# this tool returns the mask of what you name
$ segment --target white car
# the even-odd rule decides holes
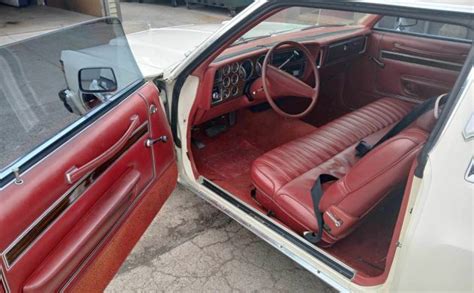
[[[261,0],[256,2],[230,21],[204,31],[191,27],[150,31],[125,37],[117,20],[106,19],[82,24],[0,50],[0,86],[1,132],[4,137],[0,159],[0,292],[102,291],[179,182],[339,291],[473,291],[474,106],[473,65],[474,10],[464,2],[386,1]],[[67,113],[55,95],[63,89],[62,100],[75,114]]]

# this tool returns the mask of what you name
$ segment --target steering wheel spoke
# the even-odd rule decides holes
[[[312,55],[306,47],[299,43],[291,41],[285,41],[276,45],[269,50],[262,65],[262,82],[265,95],[272,108],[279,114],[285,117],[300,118],[309,113],[314,107],[317,101],[319,90],[319,73]],[[312,70],[315,78],[315,86],[314,88],[290,74],[270,64],[273,54],[278,48],[284,46],[295,47],[302,51],[307,60],[306,65],[307,63]],[[309,106],[303,111],[301,113],[293,114],[288,113],[283,110],[273,100],[280,97],[290,97],[307,98],[311,99]]]
[[[269,85],[269,92],[276,95],[272,97],[291,97],[314,98],[315,93],[315,89],[310,86],[287,72],[283,71],[272,65],[268,65],[266,75]]]

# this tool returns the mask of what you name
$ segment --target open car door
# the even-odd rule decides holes
[[[1,126],[2,147],[7,151],[18,149],[7,144],[12,143],[26,147],[11,162],[3,157],[0,181],[0,292],[102,291],[106,286],[174,189],[177,181],[177,169],[171,133],[160,99],[158,90],[153,83],[145,83],[133,59],[119,22],[113,18],[88,23],[0,49],[0,77],[10,76],[8,85],[0,84],[0,100],[6,99],[4,107],[11,115],[2,115]],[[73,66],[87,66],[92,59],[94,67],[113,68],[118,88],[105,98],[92,101],[100,94],[80,93],[70,87],[78,80],[68,80],[68,74],[77,78],[78,73]],[[65,87],[69,87],[69,94],[93,103],[89,112],[82,116],[68,112],[56,93]],[[41,129],[55,127],[60,116],[64,124],[54,130],[54,135],[42,136],[46,131],[38,131],[35,125],[29,130],[25,125],[23,109],[10,100],[13,94],[16,102],[24,104],[36,120],[30,119],[30,124],[46,122]],[[66,52],[79,52],[73,60],[62,60]],[[17,127],[17,132],[11,133],[10,127]],[[105,47],[108,56],[102,54]]]

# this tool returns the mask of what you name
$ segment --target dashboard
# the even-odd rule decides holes
[[[326,28],[311,32],[307,31],[287,36],[275,37],[259,40],[259,41],[227,48],[202,70],[203,85],[200,90],[194,121],[196,125],[233,111],[258,104],[266,101],[261,82],[262,67],[266,54],[273,46],[282,41],[291,40],[304,45],[310,52],[319,70],[320,76],[324,80],[325,73],[330,74],[339,70],[344,70],[345,66],[366,52],[370,29],[363,27],[342,27],[337,28]],[[288,47],[283,47],[274,53],[270,63],[305,82],[310,80],[312,72],[304,54],[297,49]]]

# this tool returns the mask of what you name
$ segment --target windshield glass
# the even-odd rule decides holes
[[[321,9],[302,7],[291,7],[275,14],[257,25],[235,42],[236,44],[251,40],[289,32],[303,30],[315,27],[336,26],[354,25],[359,23],[370,14],[368,14],[344,11]]]

